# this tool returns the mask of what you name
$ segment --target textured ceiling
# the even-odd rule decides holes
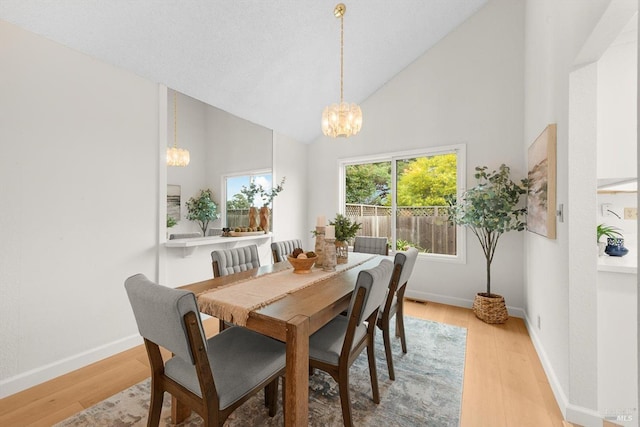
[[[320,116],[324,106],[339,101],[339,66],[340,22],[332,13],[338,1],[320,0],[189,0],[0,0],[0,18],[106,62],[130,71],[236,115],[304,142],[309,142],[320,135]],[[344,21],[345,44],[344,101],[360,103],[484,5],[487,0],[345,0],[347,10]]]

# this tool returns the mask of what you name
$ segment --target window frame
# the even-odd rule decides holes
[[[222,197],[223,203],[222,202],[221,217],[224,224],[228,224],[227,217],[227,182],[228,178],[234,178],[238,177],[249,176],[250,180],[254,177],[262,175],[271,174],[271,181],[273,186],[273,169],[257,169],[255,170],[245,171],[233,173],[225,174],[221,176]]]
[[[339,189],[339,212],[345,215],[346,189],[346,166],[361,164],[383,162],[390,162],[392,180],[391,184],[392,202],[392,215],[391,219],[392,227],[392,238],[395,243],[397,223],[396,218],[397,209],[396,198],[397,172],[396,164],[398,160],[405,160],[409,158],[424,157],[452,153],[456,153],[457,197],[459,201],[466,190],[466,144],[454,144],[456,145],[439,146],[407,151],[393,152],[338,159]],[[457,251],[456,255],[420,253],[419,257],[434,261],[452,263],[466,263],[466,231],[463,226],[456,225],[456,245]],[[390,253],[395,253],[395,247],[391,247]]]

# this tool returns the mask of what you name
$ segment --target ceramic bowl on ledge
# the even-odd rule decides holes
[[[607,238],[607,245],[604,252],[610,256],[616,256],[620,257],[625,255],[629,252],[627,248],[624,247],[624,238]]]

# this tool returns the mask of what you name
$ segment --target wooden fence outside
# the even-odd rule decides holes
[[[435,206],[427,207],[398,207],[396,217],[397,225],[396,229],[398,246],[407,243],[429,253],[456,255],[456,227],[448,221],[448,207]],[[347,204],[345,216],[362,224],[358,235],[384,237],[391,241],[391,207],[354,204]]]

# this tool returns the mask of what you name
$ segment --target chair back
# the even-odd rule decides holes
[[[388,246],[386,237],[355,236],[354,248],[353,251],[358,252],[375,254],[384,255],[388,255]]]
[[[355,313],[357,317],[357,321],[356,326],[360,326],[364,320],[368,319],[373,312],[380,307],[383,302],[387,292],[390,279],[395,265],[389,260],[383,259],[379,265],[373,268],[365,270],[361,270],[358,275],[355,287],[350,302],[349,308],[347,314],[347,318],[351,318],[360,289],[365,289],[365,294],[360,313]]]
[[[190,312],[199,313],[195,296],[192,292],[174,289],[158,285],[151,281],[144,274],[137,274],[126,279],[125,287],[137,324],[139,332],[143,338],[165,348],[184,360],[194,362],[194,358],[191,352],[186,327],[184,323],[184,315]],[[206,340],[200,317],[197,315],[198,326],[205,344]]]
[[[301,239],[292,239],[294,240],[289,240],[274,242],[271,243],[271,247],[273,256],[273,262],[281,262],[286,260],[286,256],[292,253],[295,248],[301,248],[302,246]]]
[[[201,233],[197,232],[192,232],[190,233],[180,233],[170,234],[169,236],[169,240],[179,239],[188,238],[193,238],[202,237]]]
[[[412,273],[418,254],[418,250],[411,246],[408,250],[404,251],[397,252],[394,258],[394,264],[402,266],[402,270],[398,282],[398,287],[403,287],[408,281]]]
[[[213,277],[224,276],[255,268],[260,267],[260,263],[257,244],[232,249],[216,250],[211,253],[214,275]]]

